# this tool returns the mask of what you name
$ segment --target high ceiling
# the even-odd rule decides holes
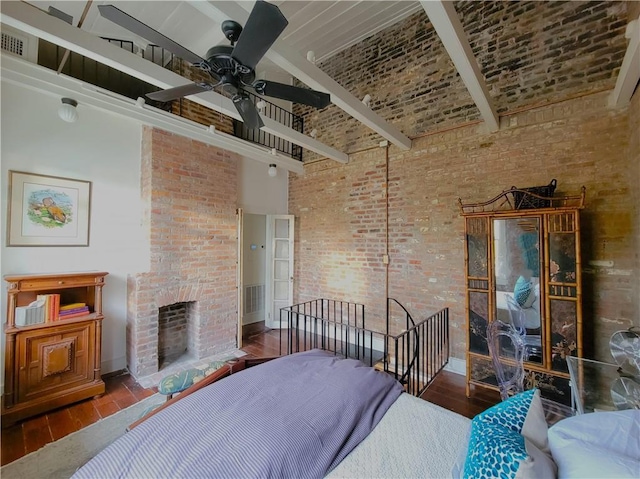
[[[418,1],[326,1],[276,0],[269,3],[277,4],[289,23],[280,39],[306,58],[308,51],[314,51],[316,61],[320,62],[422,9]],[[81,28],[102,37],[131,40],[143,49],[147,41],[101,17],[96,6],[103,4],[113,4],[134,17],[201,56],[213,45],[228,43],[220,29],[221,22],[229,18],[222,12],[212,9],[209,14],[203,14],[207,2],[218,6],[234,2],[172,1],[93,1]],[[88,2],[82,1],[57,1],[28,1],[45,11],[51,6],[73,17],[73,24],[77,25]],[[251,10],[253,1],[242,1],[238,4],[247,11]],[[259,67],[263,70],[276,68],[267,61]]]
[[[323,61],[418,12],[425,13],[489,132],[499,129],[499,118],[496,107],[469,41],[453,2],[441,0],[418,1],[325,1],[273,0],[288,20],[289,24],[255,69],[259,78],[283,80],[268,76],[272,73],[296,78],[309,87],[330,94],[332,104],[390,143],[404,150],[411,149],[411,141],[407,134],[388,121],[310,61],[310,50],[314,53],[316,63]],[[224,20],[233,19],[244,25],[253,7],[254,1],[93,1],[30,1],[37,9],[23,2],[0,1],[3,23],[32,35],[40,37],[165,89],[185,85],[185,78],[108,44],[98,37],[107,37],[130,40],[143,49],[148,42],[100,16],[97,5],[112,3],[125,12],[200,56],[214,45],[228,44],[219,27]],[[621,105],[630,98],[640,75],[638,38],[640,29],[636,23],[635,30],[631,30],[625,58],[620,69],[613,102]],[[321,156],[343,162],[348,160],[348,154],[268,118],[264,118],[264,131],[301,146]],[[198,103],[236,119],[241,119],[230,99],[213,90],[188,97]],[[72,27],[45,13],[51,5],[73,17]],[[87,5],[86,15],[80,30],[76,27]]]

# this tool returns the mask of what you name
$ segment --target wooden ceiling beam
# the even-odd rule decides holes
[[[266,53],[264,57],[297,78],[311,88],[330,94],[332,103],[390,142],[404,150],[409,150],[411,146],[411,139],[404,135],[401,131],[378,115],[338,83],[296,51],[279,39]],[[218,23],[223,19],[229,18],[244,24],[248,18],[252,6],[252,2],[218,2],[214,4],[210,2],[195,1],[190,4],[202,13]]]
[[[609,100],[610,106],[617,108],[623,107],[629,104],[636,87],[640,80],[640,17],[628,24],[625,36],[629,41],[627,48],[614,89]]]
[[[461,78],[468,90],[489,130],[493,132],[499,130],[499,118],[491,98],[483,76],[466,37],[463,27],[455,10],[454,3],[449,1],[432,0],[430,1],[421,1],[422,6],[455,66]]]

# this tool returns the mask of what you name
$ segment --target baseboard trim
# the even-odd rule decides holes
[[[451,372],[462,375],[466,376],[466,360],[462,359],[450,357],[448,363],[444,369]]]
[[[114,372],[116,372],[127,369],[126,357],[122,357],[104,361],[102,361],[101,366],[101,375],[105,375]]]

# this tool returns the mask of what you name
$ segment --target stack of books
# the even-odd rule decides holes
[[[61,320],[70,318],[89,314],[90,312],[88,305],[85,303],[72,303],[70,304],[62,305],[59,309],[59,318],[57,318]]]
[[[44,301],[44,314],[45,318],[44,321],[48,322],[57,320],[60,307],[60,294],[54,294],[40,294],[36,296],[36,300]]]

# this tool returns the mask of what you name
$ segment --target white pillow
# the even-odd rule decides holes
[[[627,410],[629,411],[599,412],[586,414],[563,419],[550,428],[548,435],[551,452],[554,460],[558,467],[558,478],[635,478],[640,477],[640,410]]]

